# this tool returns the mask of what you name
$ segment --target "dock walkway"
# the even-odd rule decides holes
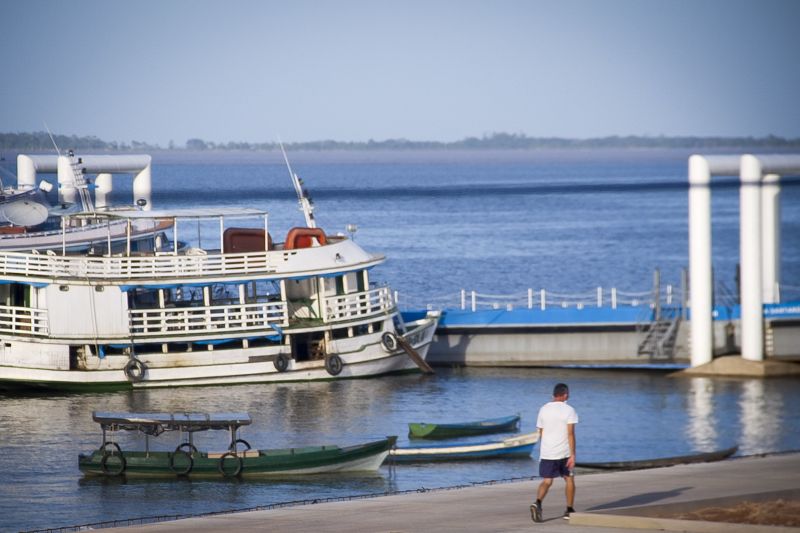
[[[544,503],[544,523],[531,522],[529,508],[539,480],[502,483],[451,490],[438,490],[361,499],[201,517],[130,527],[125,531],[160,532],[184,532],[225,531],[229,533],[257,531],[310,532],[499,532],[525,531],[586,533],[648,529],[714,532],[800,531],[800,528],[767,527],[669,519],[652,517],[667,509],[672,514],[715,505],[727,505],[745,500],[754,501],[768,497],[797,501],[800,497],[800,452],[738,458],[714,463],[695,464],[626,472],[579,474],[577,480],[576,513],[570,521],[561,518],[564,509],[563,482],[557,480]]]

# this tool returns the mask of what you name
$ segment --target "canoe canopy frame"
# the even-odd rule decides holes
[[[185,432],[189,439],[178,447],[187,445],[194,450],[193,435],[197,431],[220,430],[227,430],[230,434],[230,443],[229,450],[235,454],[237,442],[243,442],[238,437],[238,432],[241,426],[250,425],[252,421],[248,413],[139,413],[117,412],[101,412],[93,411],[92,416],[94,421],[100,424],[102,432],[102,442],[101,449],[105,449],[108,444],[117,447],[113,440],[114,433],[121,431],[138,431],[145,435],[146,451],[149,451],[149,436],[157,436],[169,431],[179,431],[181,441]]]

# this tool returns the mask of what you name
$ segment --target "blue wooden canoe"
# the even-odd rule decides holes
[[[491,458],[517,458],[530,456],[539,436],[538,432],[515,436],[496,441],[454,444],[445,444],[396,448],[390,450],[389,462],[418,462],[456,460],[465,460]]]
[[[519,428],[520,418],[519,414],[500,418],[482,420],[470,422],[452,423],[409,423],[409,438],[440,439],[515,431]]]

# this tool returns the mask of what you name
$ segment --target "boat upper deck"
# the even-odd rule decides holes
[[[7,280],[17,280],[27,283],[54,280],[69,280],[124,284],[130,280],[140,284],[149,280],[156,282],[185,280],[246,279],[278,279],[288,277],[299,279],[304,277],[334,275],[343,272],[374,267],[384,261],[384,256],[369,254],[345,237],[330,239],[328,245],[310,248],[286,250],[278,249],[264,252],[228,253],[190,249],[186,252],[137,255],[92,256],[87,254],[79,255],[60,255],[51,251],[44,254],[36,252],[0,252],[0,276]]]
[[[384,256],[369,254],[344,235],[325,235],[320,229],[297,229],[316,232],[322,242],[313,245],[310,238],[303,244],[295,244],[290,230],[286,242],[273,245],[267,231],[267,213],[252,209],[203,210],[194,209],[171,212],[128,211],[121,213],[108,213],[104,215],[111,221],[127,220],[130,228],[134,224],[149,220],[167,224],[173,228],[173,243],[178,243],[180,236],[177,229],[179,222],[216,220],[219,226],[218,249],[210,250],[195,248],[180,249],[174,244],[172,250],[151,252],[130,252],[112,254],[72,253],[66,250],[28,251],[0,251],[0,277],[7,280],[31,283],[58,280],[93,283],[118,284],[175,281],[206,281],[240,279],[277,279],[289,277],[295,279],[316,276],[325,276],[372,267],[384,261]],[[262,218],[261,229],[252,229],[262,233],[264,242],[260,250],[255,251],[230,249],[225,243],[225,220],[247,218]],[[94,213],[73,215],[72,219],[98,215]]]

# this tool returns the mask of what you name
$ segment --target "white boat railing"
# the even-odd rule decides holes
[[[287,303],[283,302],[261,303],[219,306],[185,307],[140,310],[134,309],[129,311],[130,331],[132,337],[163,337],[177,334],[206,332],[212,335],[216,332],[265,330],[270,323],[283,327],[288,325]]]
[[[235,254],[160,255],[108,257],[66,256],[7,252],[0,254],[0,272],[4,275],[19,275],[31,277],[67,277],[111,279],[162,279],[189,276],[244,275],[276,272],[278,264],[283,260],[283,252],[262,252]]]
[[[324,303],[325,315],[324,319],[327,321],[336,321],[356,318],[367,315],[391,310],[394,306],[394,302],[389,287],[379,287],[379,288],[361,292],[335,296],[325,298]]]
[[[622,291],[614,287],[608,288],[599,287],[595,289],[580,293],[564,293],[541,289],[535,290],[531,288],[526,291],[508,294],[492,294],[463,290],[443,296],[419,298],[395,297],[403,309],[436,309],[487,310],[538,309],[543,310],[555,308],[571,308],[576,309],[609,307],[614,310],[620,307],[647,307],[651,309],[656,306],[653,290],[633,291]],[[659,291],[659,302],[665,306],[680,305],[681,301],[680,295],[672,285],[667,285]]]
[[[207,253],[201,250],[195,252],[178,255],[167,253],[157,255],[127,256],[78,256],[32,253],[0,252],[0,275],[8,276],[17,275],[28,277],[53,278],[84,278],[115,280],[170,279],[201,276],[205,277],[242,275],[249,276],[275,274],[297,266],[296,254],[304,252],[313,253],[319,248],[310,248],[305,250],[300,250],[239,253]],[[381,261],[382,256],[370,256],[368,261]]]
[[[8,333],[38,336],[45,336],[49,334],[47,310],[22,307],[0,306],[0,333]]]

